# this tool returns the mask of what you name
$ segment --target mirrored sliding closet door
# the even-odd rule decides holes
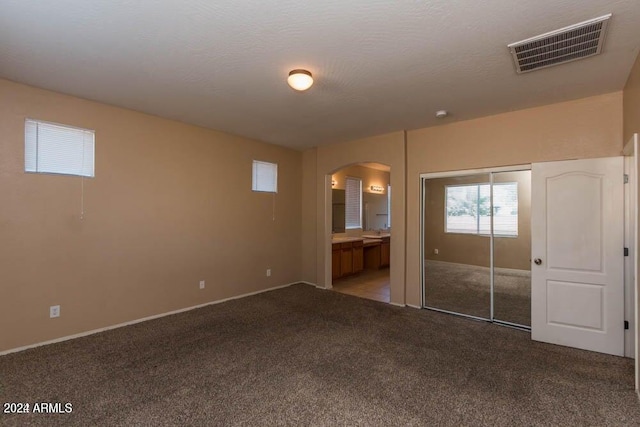
[[[423,177],[423,305],[427,308],[526,328],[530,327],[530,297],[531,293],[530,262],[531,247],[530,216],[531,187],[529,170],[481,173],[455,176]]]

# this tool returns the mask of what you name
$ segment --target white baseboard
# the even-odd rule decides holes
[[[300,281],[296,283],[300,283],[305,284],[315,287],[320,287],[317,284],[306,281]]]
[[[421,309],[421,307],[416,305],[411,304],[407,304],[407,306],[415,309]]]
[[[392,302],[389,303],[389,304],[394,306],[401,307],[406,307],[406,305],[404,304]]]
[[[208,306],[246,297],[270,291],[287,287],[300,283],[306,283],[312,285],[307,282],[294,282],[265,289],[230,297],[176,310],[129,321],[105,327],[79,333],[37,343],[11,349],[0,351],[0,356],[12,353],[18,352],[37,347],[61,342],[90,335],[110,330],[135,324],[163,317],[188,311]]]

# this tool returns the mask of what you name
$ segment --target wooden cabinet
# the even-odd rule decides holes
[[[340,270],[341,268],[341,262],[340,264],[341,256],[340,258],[341,250],[340,243],[333,243],[332,246],[332,279],[339,278],[341,274]]]
[[[380,251],[381,243],[375,243],[373,244],[368,244],[364,249],[364,267],[369,270],[376,270],[380,268],[380,259],[381,261]]]
[[[376,270],[381,268],[390,267],[390,237],[383,237],[375,241],[369,241],[364,248],[364,267],[367,269],[371,269]]]
[[[363,271],[364,267],[364,258],[363,245],[363,241],[357,241],[353,243],[353,256],[352,254],[353,262],[353,272],[356,273]]]
[[[344,243],[341,243],[341,269],[340,267],[341,276],[345,276],[351,274],[353,271],[353,253],[352,242],[348,242]]]
[[[332,243],[332,279],[336,279],[341,277],[360,272],[364,269],[364,263],[363,240],[356,240],[356,241],[337,243]]]
[[[386,267],[390,266],[390,237],[383,237],[382,240],[380,247],[380,267]]]

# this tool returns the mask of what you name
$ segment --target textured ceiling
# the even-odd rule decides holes
[[[448,122],[614,91],[622,89],[640,46],[640,0],[444,0],[416,1],[360,0],[328,0],[311,2],[284,0],[55,0],[0,0],[0,76],[11,80],[299,149],[394,131],[436,125],[435,110],[449,109]],[[516,75],[507,44],[608,13],[613,13],[603,55],[523,75]],[[290,89],[285,82],[289,69],[306,68],[314,74],[315,85],[303,94]]]

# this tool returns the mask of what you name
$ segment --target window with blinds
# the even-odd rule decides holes
[[[446,218],[445,227],[446,233],[459,233],[485,235],[491,234],[491,221],[493,217],[493,231],[495,236],[510,237],[518,237],[518,194],[517,183],[493,183],[493,210],[491,204],[490,184],[481,184],[450,186],[445,187]]]
[[[391,228],[391,187],[389,184],[387,187],[387,228]]]
[[[346,229],[362,228],[362,181],[358,178],[346,177],[345,182],[345,225]]]
[[[25,172],[73,175],[87,177],[94,177],[95,131],[58,124],[29,119],[25,121]]]
[[[277,164],[261,161],[254,160],[253,163],[252,186],[252,190],[258,192],[266,192],[277,193]]]

